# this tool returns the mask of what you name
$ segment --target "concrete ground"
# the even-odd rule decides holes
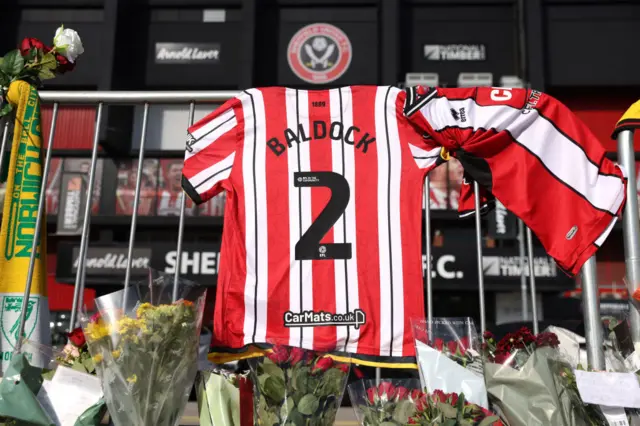
[[[359,424],[351,407],[341,407],[339,410],[336,421],[333,425],[337,426],[358,426]],[[182,419],[180,426],[192,426],[199,425],[199,421],[197,403],[195,402],[189,402]]]

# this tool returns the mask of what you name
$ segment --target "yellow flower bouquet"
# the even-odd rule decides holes
[[[173,426],[177,424],[187,402],[196,375],[199,340],[206,290],[184,280],[179,282],[179,298],[175,303],[171,300],[173,276],[162,275],[142,285],[134,285],[128,289],[126,302],[123,290],[96,299],[97,313],[90,317],[83,318],[84,333],[98,374],[101,379],[107,405],[111,418],[116,426]]]

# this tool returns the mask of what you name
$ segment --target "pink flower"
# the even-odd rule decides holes
[[[290,358],[290,363],[292,366],[295,365],[303,359],[305,355],[305,350],[301,348],[293,348],[291,349]]]
[[[319,372],[323,372],[327,370],[333,366],[333,359],[329,357],[325,357],[317,360],[311,371],[312,374],[315,374]]]

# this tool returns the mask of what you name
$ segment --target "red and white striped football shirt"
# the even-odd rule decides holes
[[[190,128],[183,172],[183,188],[195,202],[202,203],[224,189],[227,195],[214,326],[214,346],[238,349],[252,343],[279,343],[319,350],[341,350],[362,355],[403,357],[415,355],[409,320],[424,317],[423,286],[421,259],[421,204],[425,173],[442,162],[439,146],[428,145],[403,116],[405,92],[392,87],[354,86],[328,90],[306,91],[278,87],[247,90]]]

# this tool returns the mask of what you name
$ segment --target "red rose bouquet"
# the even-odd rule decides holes
[[[56,32],[51,46],[46,45],[40,40],[36,38],[24,38],[18,48],[7,53],[4,57],[0,57],[0,117],[9,114],[13,108],[12,104],[3,100],[8,88],[13,81],[24,80],[38,89],[41,85],[43,80],[55,78],[57,76],[73,70],[77,59],[84,51],[83,45],[78,33],[71,29],[66,29],[61,26]]]
[[[480,344],[473,320],[469,318],[434,318],[430,324],[427,320],[413,320],[412,324],[418,362],[422,379],[427,391],[431,392],[437,389],[445,392],[464,393],[468,401],[489,409],[489,404],[484,379],[482,359],[480,355]]]
[[[350,369],[350,364],[337,362],[328,355],[308,350],[280,345],[275,345],[265,357],[249,360],[254,388],[254,417],[259,425],[271,426],[280,425],[313,426],[330,426],[334,423],[338,408],[341,402]]]
[[[348,385],[349,396],[356,415],[361,425],[366,426],[401,426],[407,424],[410,417],[414,415],[416,403],[422,393],[419,380],[415,379],[386,379],[377,384],[375,380],[361,380]]]
[[[420,394],[417,399],[415,405],[415,413],[408,420],[407,424],[420,425],[463,426],[505,426],[494,413],[486,409],[475,404],[470,403],[465,400],[464,394],[448,393],[437,390],[430,394],[424,393]]]
[[[535,335],[526,327],[515,333],[509,333],[498,341],[489,331],[484,334],[485,341],[482,347],[482,352],[485,362],[484,368],[486,385],[490,400],[497,406],[504,415],[507,422],[512,426],[526,426],[532,424],[564,425],[562,408],[556,389],[549,361],[558,356],[558,337],[553,333],[546,332]]]

